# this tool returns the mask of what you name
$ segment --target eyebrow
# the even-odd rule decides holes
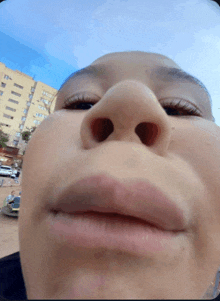
[[[156,75],[159,77],[162,77],[163,80],[173,81],[182,82],[186,82],[197,85],[198,86],[203,89],[203,91],[207,94],[211,101],[211,97],[207,89],[203,83],[200,80],[186,72],[180,69],[176,68],[165,67],[163,66],[164,67],[159,67],[154,70]]]
[[[66,79],[65,80],[61,86],[59,90],[61,90],[61,89],[71,78],[75,78],[79,76],[86,75],[92,75],[93,77],[98,76],[100,76],[104,74],[105,73],[105,69],[102,65],[96,66],[91,65],[89,66],[84,68],[76,71],[74,72]]]
[[[180,69],[162,66],[158,67],[153,70],[154,74],[159,78],[160,78],[165,81],[171,81],[186,82],[197,85],[198,86],[203,89],[203,91],[207,94],[211,101],[211,97],[207,89],[201,81],[195,77]],[[84,68],[76,71],[69,76],[64,82],[61,86],[59,90],[61,89],[70,78],[75,78],[79,76],[86,75],[91,75],[94,77],[98,76],[99,77],[103,76],[105,72],[105,68],[101,65],[97,66],[90,65],[90,66]],[[147,69],[146,72],[148,71]]]

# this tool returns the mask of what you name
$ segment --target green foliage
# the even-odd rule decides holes
[[[1,125],[0,127],[0,148],[5,147],[7,147],[7,144],[6,144],[9,140],[9,135],[3,132],[2,128],[1,130]]]
[[[33,132],[36,130],[36,126],[35,126],[30,129],[27,127],[28,130],[21,133],[22,137],[22,140],[24,140],[26,144],[27,142],[28,144],[28,140],[29,141],[31,137]]]
[[[31,132],[29,131],[26,131],[22,132],[22,140],[24,140],[27,144],[30,138]]]

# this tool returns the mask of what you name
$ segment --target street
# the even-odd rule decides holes
[[[19,251],[18,234],[18,218],[16,217],[11,217],[4,215],[1,211],[0,213],[0,247],[1,245],[0,252],[0,258],[11,254],[15,252]],[[21,191],[21,185],[16,184],[16,186],[12,186],[0,187],[0,208],[2,208],[3,204],[3,202],[8,195],[11,194],[12,189],[13,190],[15,191],[15,195],[18,196],[20,191]],[[4,177],[0,177],[0,184],[2,179],[4,179],[4,184],[9,185],[14,185],[14,181],[13,179]]]
[[[11,217],[4,215],[1,211],[0,216],[0,246],[1,244],[0,253],[0,258],[11,254],[15,252],[19,251],[18,234],[18,218],[14,217]]]

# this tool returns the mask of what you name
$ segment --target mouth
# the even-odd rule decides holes
[[[176,230],[168,231],[170,230],[165,230],[162,228],[144,220],[133,216],[120,214],[112,212],[108,212],[88,211],[82,212],[77,211],[73,213],[70,213],[62,211],[58,211],[52,210],[54,217],[64,216],[67,218],[74,219],[80,218],[91,219],[96,219],[100,221],[104,221],[108,223],[115,224],[122,224],[122,226],[128,223],[131,224],[137,224],[144,225],[149,227],[153,230],[156,230],[164,232],[171,232],[176,233],[181,231]]]
[[[78,181],[73,185],[60,193],[57,200],[54,204],[50,204],[50,216],[48,222],[48,230],[53,237],[58,241],[67,244],[73,248],[77,247],[97,249],[103,248],[110,250],[118,250],[142,256],[148,253],[162,252],[166,250],[176,249],[180,235],[183,235],[185,222],[182,211],[149,183],[137,183],[126,187],[114,179],[102,175],[98,175]]]
[[[125,216],[113,213],[87,212],[82,212],[73,214],[65,213],[60,211],[50,216],[50,235],[58,241],[66,244],[70,247],[76,248],[74,247],[93,249],[102,249],[119,251],[139,256],[144,256],[169,250],[176,247],[177,241],[180,235],[182,234],[181,231],[170,231],[161,229],[140,219],[130,216]]]

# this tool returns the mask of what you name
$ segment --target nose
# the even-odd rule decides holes
[[[90,109],[84,118],[81,125],[80,133],[83,145],[85,149],[90,149],[98,146],[102,143],[113,141],[122,141],[133,142],[145,145],[151,151],[160,156],[165,156],[170,142],[171,134],[171,127],[169,119],[166,113],[159,103],[155,95],[149,87],[143,83],[133,80],[124,80],[111,87],[94,107]]]

